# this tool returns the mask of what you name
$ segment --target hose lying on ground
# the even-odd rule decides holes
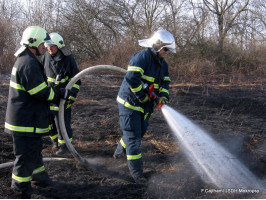
[[[64,105],[66,100],[62,99],[60,100],[59,111],[59,124],[62,134],[63,137],[67,147],[76,160],[82,164],[83,165],[89,167],[96,167],[92,163],[87,160],[89,159],[84,159],[76,150],[70,141],[66,130],[64,116]],[[87,74],[98,71],[103,70],[110,70],[120,72],[125,74],[126,72],[126,70],[122,68],[110,65],[96,65],[98,66],[93,66],[85,69],[81,71],[71,79],[71,81],[67,84],[66,89],[71,89],[74,84],[84,76]]]
[[[72,160],[68,158],[60,158],[56,157],[52,157],[50,158],[43,158],[43,162],[52,161],[57,161],[68,160]],[[4,163],[0,164],[0,169],[6,168],[9,167],[13,167],[14,163],[15,162],[6,162],[8,163]]]

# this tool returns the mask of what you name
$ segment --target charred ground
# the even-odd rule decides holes
[[[245,193],[240,194],[216,193],[204,193],[201,189],[215,189],[213,185],[204,182],[191,166],[189,162],[182,152],[180,144],[172,134],[160,110],[156,109],[150,121],[150,125],[142,143],[144,166],[144,172],[149,181],[148,185],[136,185],[130,177],[125,158],[120,160],[113,160],[112,155],[122,134],[118,124],[119,119],[116,101],[116,96],[123,78],[122,74],[106,75],[95,74],[86,76],[82,81],[82,86],[77,100],[73,106],[73,119],[74,147],[84,157],[88,158],[99,167],[95,168],[85,168],[77,163],[71,155],[67,156],[71,160],[65,161],[46,162],[45,166],[51,178],[58,180],[60,184],[55,187],[39,188],[40,194],[32,197],[45,199],[54,198],[117,198],[121,199],[130,198],[254,198],[265,198],[266,194],[261,192],[257,194]],[[205,77],[203,82],[173,80],[170,90],[171,98],[169,105],[182,113],[209,132],[212,137],[222,144],[253,172],[257,176],[265,182],[266,168],[266,144],[265,140],[266,122],[266,77],[255,78],[251,77],[242,77],[224,76],[222,80],[220,76],[215,77]],[[9,77],[1,74],[0,94],[1,120],[0,127],[0,163],[4,163],[14,161],[12,137],[3,132],[8,91]],[[20,198],[10,190],[12,167],[0,169],[0,198]],[[49,137],[43,137],[44,144],[43,157],[55,157],[54,153],[51,148],[51,143]]]

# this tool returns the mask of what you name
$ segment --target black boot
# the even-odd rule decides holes
[[[69,153],[69,151],[66,145],[65,144],[63,145],[59,145],[59,149],[56,153],[56,155],[63,155]]]
[[[143,176],[139,176],[141,177],[133,177],[134,180],[136,184],[141,184],[146,185],[147,183],[147,179]]]
[[[58,150],[56,149],[60,148],[58,146],[58,140],[57,139],[53,140],[52,141],[53,145],[52,143],[52,149]]]
[[[32,181],[30,182],[36,186],[42,187],[53,186],[57,185],[59,182],[55,180],[50,179],[50,178],[45,170],[44,172],[42,172],[38,174],[32,176]]]
[[[126,151],[124,147],[122,146],[120,142],[119,142],[115,151],[113,155],[114,160],[115,159],[118,159],[124,157],[125,157],[126,153]]]
[[[39,191],[38,190],[31,187],[30,182],[24,183],[20,183],[16,182],[13,180],[12,179],[11,189],[21,197],[19,198],[26,199],[30,199],[31,197],[31,195],[38,195],[39,193]]]

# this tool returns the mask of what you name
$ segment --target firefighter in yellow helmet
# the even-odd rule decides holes
[[[58,91],[53,88],[48,86],[46,80],[42,66],[37,57],[45,52],[44,42],[51,40],[46,30],[38,26],[28,26],[24,32],[20,44],[21,46],[15,54],[17,58],[12,70],[9,91],[5,123],[5,132],[11,134],[12,134],[13,140],[15,160],[12,175],[12,182],[11,187],[12,189],[21,193],[23,198],[30,198],[31,194],[35,194],[39,191],[31,187],[31,182],[38,186],[46,186],[53,183],[46,171],[43,163],[41,151],[42,151],[42,142],[41,137],[50,134],[51,126],[51,121],[49,117],[49,106],[50,102],[58,102],[62,96],[67,95],[66,90]]]
[[[52,39],[44,43],[48,50],[44,55],[41,61],[44,67],[45,73],[47,77],[48,85],[59,89],[61,88],[65,88],[69,82],[79,71],[77,65],[73,56],[69,50],[65,46],[62,36],[54,32],[49,34]],[[59,105],[53,103],[49,106],[51,111],[54,125],[53,128],[51,138],[53,142],[53,147],[58,148],[56,154],[60,155],[64,154],[68,152],[59,124],[59,114],[58,116]],[[64,114],[67,133],[71,143],[73,139],[72,135],[71,120],[71,106],[75,101],[80,88],[81,81],[76,82],[71,89],[71,94],[68,99],[66,105]]]

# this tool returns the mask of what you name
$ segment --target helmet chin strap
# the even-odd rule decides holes
[[[154,48],[150,48],[151,50],[154,54],[155,55],[157,55],[158,51]]]
[[[41,54],[38,49],[37,47],[33,47],[33,46],[28,45],[26,46],[35,50],[35,56],[40,56]]]
[[[41,54],[38,49],[37,47],[36,50],[36,55],[38,56],[42,55]]]

